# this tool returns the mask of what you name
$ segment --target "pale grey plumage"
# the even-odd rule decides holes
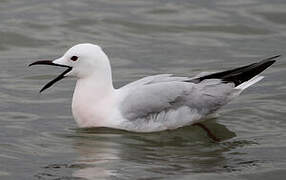
[[[143,121],[142,123],[146,124],[146,121],[158,122],[159,121],[168,121],[169,117],[176,118],[181,117],[181,113],[174,117],[174,113],[181,108],[185,108],[184,112],[187,113],[193,113],[189,115],[190,118],[196,113],[196,118],[193,119],[189,119],[190,123],[214,112],[231,100],[234,95],[238,90],[234,89],[233,83],[224,83],[218,79],[213,79],[205,80],[197,84],[190,82],[184,82],[192,78],[182,77],[174,77],[170,74],[150,76],[134,82],[123,87],[126,91],[128,88],[131,93],[128,93],[121,103],[121,112],[124,117],[130,121]],[[188,117],[186,113],[185,117]]]

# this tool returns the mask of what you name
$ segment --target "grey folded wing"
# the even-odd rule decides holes
[[[229,83],[224,83],[217,79],[205,80],[197,84],[185,81],[190,78],[182,77],[173,77],[170,75],[158,75],[156,76],[150,76],[134,82],[123,87],[122,90],[129,91],[122,101],[120,106],[122,115],[129,120],[134,120],[146,117],[151,114],[158,113],[162,111],[175,110],[180,107],[185,106],[196,110],[203,115],[206,115],[215,111],[230,100],[234,91],[233,84]]]

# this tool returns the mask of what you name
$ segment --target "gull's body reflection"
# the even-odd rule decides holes
[[[116,177],[124,178],[149,177],[164,177],[168,175],[181,174],[187,174],[191,172],[208,172],[223,171],[225,167],[228,167],[228,160],[224,157],[224,153],[229,151],[231,144],[224,144],[225,141],[235,136],[235,134],[222,125],[217,123],[213,120],[203,123],[218,136],[223,142],[217,143],[212,142],[204,131],[198,127],[187,127],[171,131],[166,131],[148,134],[132,133],[116,130],[102,128],[82,129],[76,130],[76,135],[74,139],[73,147],[80,155],[78,159],[75,163],[82,167],[73,172],[73,176],[88,179],[94,179],[99,178],[104,179],[108,179]]]

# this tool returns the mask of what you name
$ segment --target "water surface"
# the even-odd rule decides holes
[[[68,1],[30,0],[12,1],[2,0],[0,4],[0,162],[0,179],[177,179],[196,179],[200,180],[211,179],[283,179],[286,175],[286,120],[286,85],[285,81],[286,65],[284,57],[264,73],[265,79],[244,92],[242,96],[222,109],[219,116],[204,123],[223,141],[214,143],[200,127],[185,127],[173,131],[145,134],[139,134],[109,129],[78,129],[72,117],[70,107],[75,79],[66,79],[41,94],[37,93],[43,85],[62,71],[62,68],[42,67],[27,68],[28,64],[39,59],[53,59],[62,55],[68,48],[77,43],[88,42],[100,44],[110,57],[113,70],[114,85],[118,87],[144,76],[161,73],[173,73],[179,75],[194,75],[202,71],[217,71],[254,62],[266,57],[279,54],[286,55],[286,3],[282,0],[269,1],[263,0],[219,0],[215,1],[159,0],[152,1],[138,0],[98,0]]]

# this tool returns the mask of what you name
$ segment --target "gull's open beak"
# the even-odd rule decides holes
[[[64,76],[73,69],[72,68],[72,67],[66,65],[58,64],[57,64],[50,60],[39,60],[41,61],[37,61],[33,63],[29,64],[29,66],[38,65],[49,65],[53,66],[66,67],[67,69],[62,73],[54,79],[47,83],[40,91],[41,92],[50,87],[58,81],[66,77]]]

